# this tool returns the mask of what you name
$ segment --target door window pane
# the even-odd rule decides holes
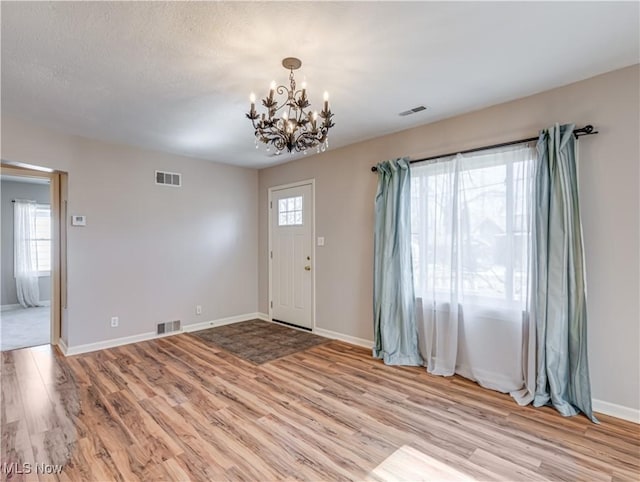
[[[278,226],[288,226],[303,225],[303,200],[302,196],[294,196],[296,197],[283,198],[278,201]]]

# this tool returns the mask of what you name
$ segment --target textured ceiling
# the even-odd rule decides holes
[[[1,2],[2,77],[2,112],[75,134],[243,166],[262,167],[292,160],[291,156],[270,157],[263,149],[255,150],[251,125],[245,117],[250,91],[264,96],[272,79],[285,84],[288,74],[279,64],[285,56],[298,56],[304,63],[296,75],[299,82],[306,79],[312,104],[319,107],[324,89],[330,91],[336,126],[329,133],[333,148],[528,95],[639,62],[639,4],[606,2],[528,3],[504,2],[342,3],[196,2]],[[430,109],[406,118],[397,113],[424,103]]]

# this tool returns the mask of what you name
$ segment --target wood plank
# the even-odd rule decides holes
[[[544,475],[537,471],[532,471],[527,469],[520,465],[518,461],[512,461],[489,452],[481,448],[477,448],[469,459],[469,460],[476,464],[488,469],[500,476],[505,477],[509,480],[549,480]]]
[[[470,482],[476,479],[464,473],[409,446],[403,446],[386,459],[378,466],[372,470],[365,480],[378,482],[389,481],[422,480],[436,480],[440,481],[451,480],[466,482]]]

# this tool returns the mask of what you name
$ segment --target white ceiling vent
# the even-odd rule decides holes
[[[158,185],[164,185],[177,187],[181,186],[181,173],[176,173],[161,171],[155,171],[155,183]]]
[[[427,109],[428,108],[422,105],[421,105],[411,109],[401,112],[397,115],[402,116],[407,116]]]

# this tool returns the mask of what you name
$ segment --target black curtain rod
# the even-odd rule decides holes
[[[466,154],[486,150],[520,144],[539,140],[537,136],[530,138],[518,140],[481,147],[445,154],[420,159],[410,160],[410,164],[422,162],[454,156],[458,154]],[[573,134],[577,138],[588,135],[598,134],[598,131],[594,131],[594,127],[591,125],[586,125],[584,128],[574,129]],[[370,171],[377,172],[377,166],[373,166]]]

